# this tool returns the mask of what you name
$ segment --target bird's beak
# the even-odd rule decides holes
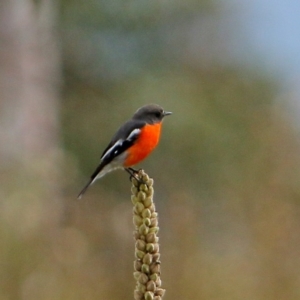
[[[173,114],[171,113],[173,112],[168,112],[164,111],[163,115],[166,116]]]

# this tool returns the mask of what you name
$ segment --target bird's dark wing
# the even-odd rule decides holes
[[[135,120],[131,120],[127,122],[121,127],[119,129],[108,146],[107,147],[102,154],[101,159],[101,161],[106,163],[104,164],[106,164],[110,163],[113,159],[125,151],[134,144],[138,137],[140,133],[141,129],[145,124],[145,122],[138,122]]]
[[[141,122],[134,120],[130,120],[123,125],[117,132],[110,143],[104,151],[101,157],[101,162],[91,176],[88,182],[79,194],[78,197],[79,200],[88,188],[96,179],[98,175],[105,166],[109,164],[112,160],[125,151],[134,144],[138,137],[140,133],[141,129],[145,124],[145,122]]]

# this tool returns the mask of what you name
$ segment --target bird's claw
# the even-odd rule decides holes
[[[139,184],[143,184],[144,183],[143,180],[142,180],[138,178],[137,178],[136,174],[138,174],[141,169],[137,170],[130,167],[129,168],[125,168],[126,172],[127,172],[131,175],[130,176],[129,178],[131,182],[133,177]]]

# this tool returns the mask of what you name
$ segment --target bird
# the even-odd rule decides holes
[[[84,194],[91,184],[113,170],[119,169],[123,169],[125,170],[134,177],[134,172],[136,172],[132,167],[143,160],[155,149],[159,142],[162,122],[165,117],[170,115],[173,113],[165,110],[157,104],[148,104],[138,109],[134,114],[131,119],[126,122],[119,128],[102,154],[100,159],[100,163],[90,177],[89,181],[79,193],[77,198],[81,199]]]

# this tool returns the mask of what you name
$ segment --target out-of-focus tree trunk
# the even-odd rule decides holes
[[[44,233],[53,230],[60,220],[62,209],[62,202],[60,198],[60,181],[59,170],[61,155],[58,133],[58,127],[60,70],[60,59],[57,35],[55,31],[56,13],[55,9],[56,5],[53,0],[43,0],[39,1],[27,0],[1,0],[0,5],[0,177],[1,181],[0,196],[0,204],[2,208],[0,214],[0,219],[5,220],[18,236],[22,239],[39,235],[46,236],[51,236]]]
[[[45,0],[37,4],[29,0],[2,0],[0,12],[0,63],[1,67],[0,72],[1,126],[1,154],[10,159],[28,158],[45,153],[56,144],[57,94],[57,83],[59,78],[58,63],[58,51],[53,30],[53,5],[52,0]]]
[[[12,166],[20,166],[20,171],[41,164],[44,168],[33,168],[37,171],[39,176],[45,176],[44,180],[48,180],[48,167],[53,168],[57,165],[57,153],[58,139],[57,135],[58,125],[58,91],[60,79],[59,63],[60,63],[58,46],[54,27],[56,14],[54,0],[43,0],[39,1],[27,0],[1,0],[0,7],[0,155],[3,166],[8,169]]]
[[[40,264],[39,257],[47,257],[42,250],[51,248],[52,240],[58,227],[62,210],[62,203],[60,193],[59,169],[61,153],[58,135],[58,116],[60,72],[60,58],[55,27],[55,4],[53,0],[0,0],[0,178],[1,182],[0,193],[0,222],[2,230],[0,234],[0,261],[9,262],[1,267],[6,279],[0,286],[0,298],[25,299],[34,299],[38,293],[42,293],[39,298],[45,298],[49,291],[40,290],[44,285],[38,282],[40,277],[35,267]],[[56,298],[49,295],[48,299]],[[25,261],[30,261],[28,266]],[[17,251],[11,251],[12,247]]]

